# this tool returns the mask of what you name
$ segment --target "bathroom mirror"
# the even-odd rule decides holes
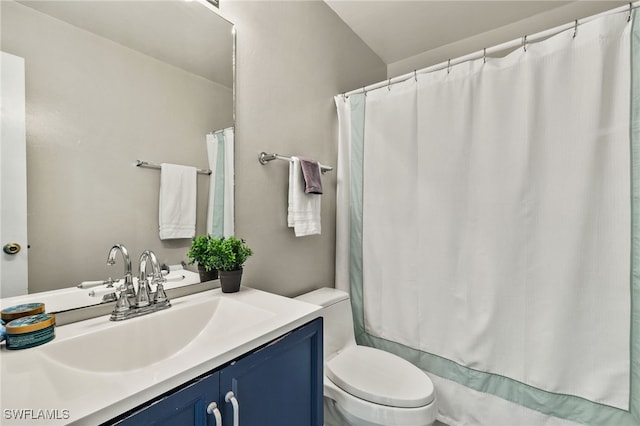
[[[0,4],[1,51],[24,58],[26,112],[28,263],[28,293],[33,293],[73,287],[84,281],[118,279],[124,275],[123,258],[118,257],[114,266],[106,265],[108,251],[116,242],[125,245],[131,256],[133,273],[137,274],[139,256],[146,249],[154,251],[162,264],[178,265],[185,260],[190,239],[160,240],[158,232],[158,202],[160,170],[136,167],[136,160],[181,164],[208,169],[205,135],[234,125],[234,26],[219,14],[216,8],[204,0],[122,1],[65,1],[3,0]],[[210,176],[198,173],[197,234],[205,232]]]

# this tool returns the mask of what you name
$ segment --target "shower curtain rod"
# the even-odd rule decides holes
[[[341,94],[342,98],[348,98],[351,94],[364,93],[386,87],[390,89],[391,86],[408,80],[412,78],[417,79],[418,74],[425,74],[451,68],[453,66],[473,60],[482,58],[487,59],[487,55],[493,53],[521,46],[526,50],[527,44],[541,40],[569,29],[574,28],[574,37],[576,37],[578,28],[581,25],[601,17],[618,13],[628,12],[627,20],[630,21],[632,10],[640,7],[640,1],[636,1],[616,8],[569,23],[533,34],[524,36],[498,45],[468,54],[452,60],[452,59],[418,70],[395,77]]]

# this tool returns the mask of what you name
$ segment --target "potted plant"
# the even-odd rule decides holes
[[[213,267],[211,250],[213,246],[212,242],[213,237],[209,234],[194,237],[190,248],[186,255],[190,260],[189,265],[197,263],[200,276],[200,281],[203,282],[214,280],[218,278],[218,272],[214,266]]]
[[[245,241],[232,236],[230,237],[224,237],[219,239],[211,238],[209,247],[210,265],[218,271],[220,279],[222,291],[226,293],[237,292],[240,286],[243,269],[243,266],[248,257],[253,254],[252,249],[246,245]]]

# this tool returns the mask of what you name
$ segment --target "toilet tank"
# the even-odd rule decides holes
[[[322,288],[299,296],[295,299],[323,307],[321,313],[324,323],[324,356],[325,362],[333,357],[342,349],[351,345],[355,345],[352,311],[348,293],[332,288]]]

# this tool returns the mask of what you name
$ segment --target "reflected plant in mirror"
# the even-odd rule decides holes
[[[204,235],[199,235],[193,238],[191,246],[187,254],[190,265],[197,264],[199,275],[202,282],[218,279],[218,272],[213,263],[213,257],[211,251],[213,238],[211,234],[206,234]]]
[[[187,2],[180,0],[154,1],[6,1],[0,2],[1,51],[23,60],[27,200],[24,215],[28,228],[28,245],[23,243],[22,253],[28,257],[28,292],[33,293],[75,287],[82,282],[108,279],[116,272],[105,264],[105,252],[115,243],[124,243],[134,259],[146,250],[154,250],[161,264],[181,264],[191,243],[190,239],[160,240],[158,232],[159,170],[134,167],[137,159],[209,168],[205,138],[209,132],[233,126],[233,63],[234,45],[233,24],[225,19],[205,0]],[[198,174],[196,234],[204,234],[210,176]],[[5,244],[12,224],[3,222],[0,231],[1,243]],[[0,270],[4,290],[7,268],[4,262]]]

